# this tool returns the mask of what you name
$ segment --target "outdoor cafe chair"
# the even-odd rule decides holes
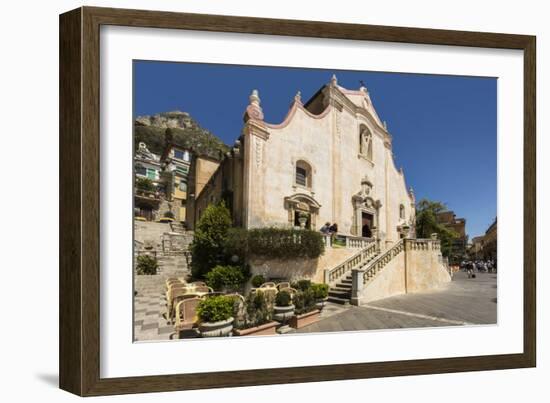
[[[263,283],[259,288],[277,288],[277,285],[273,282],[265,282],[267,283]]]
[[[202,298],[196,297],[191,297],[193,298],[184,299],[177,303],[175,310],[175,331],[179,333],[180,331],[185,330],[192,329],[195,325],[198,319],[197,316],[197,308]]]
[[[281,282],[277,284],[277,287],[280,291],[281,290],[285,288],[290,288],[290,283],[288,282]]]

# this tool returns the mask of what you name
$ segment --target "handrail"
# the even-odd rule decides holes
[[[377,272],[384,268],[393,258],[399,254],[404,251],[404,239],[400,239],[398,242],[385,252],[379,256],[369,263],[367,267],[363,271],[363,284],[367,283],[369,280],[375,276]]]
[[[333,268],[325,270],[325,283],[329,284],[334,281],[338,279],[343,275],[365,261],[371,256],[375,254],[377,250],[376,242],[372,241],[369,245],[359,251],[344,261]]]
[[[415,238],[411,239],[406,238],[404,239],[400,239],[398,242],[385,252],[369,263],[368,267],[363,270],[363,283],[365,284],[381,270],[395,257],[405,250],[405,249],[414,251],[417,250],[440,250],[440,241],[436,239],[419,239]],[[405,245],[409,245],[406,248]]]

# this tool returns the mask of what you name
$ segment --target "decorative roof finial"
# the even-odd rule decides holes
[[[333,74],[331,80],[331,85],[335,87],[336,85],[337,87],[338,82],[337,78],[335,74]]]
[[[249,97],[249,104],[246,110],[244,117],[243,117],[245,122],[251,119],[258,121],[263,121],[264,117],[262,109],[260,105],[260,100],[258,90],[254,89]]]
[[[254,105],[259,106],[261,101],[259,97],[259,94],[257,89],[254,89],[249,97],[249,102]]]
[[[362,92],[367,93],[367,89],[365,84],[363,80],[359,80],[360,86],[359,90]]]
[[[295,100],[295,102],[301,103],[301,91],[297,91],[297,92],[294,98]]]

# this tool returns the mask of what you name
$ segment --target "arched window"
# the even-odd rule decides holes
[[[403,204],[402,203],[399,207],[399,218],[401,219],[405,219],[405,208]]]
[[[296,161],[295,178],[295,184],[302,187],[311,188],[312,186],[312,170],[310,165],[306,162],[302,160]]]
[[[368,128],[364,125],[361,125],[359,132],[359,154],[365,157],[370,160],[372,160],[373,154],[372,138],[372,134]]]

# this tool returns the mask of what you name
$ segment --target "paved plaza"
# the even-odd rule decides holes
[[[372,302],[360,307],[328,303],[322,312],[320,321],[293,332],[300,333],[309,333],[354,330],[365,330],[469,325],[478,324],[495,324],[497,320],[497,275],[489,273],[477,273],[475,279],[468,279],[465,273],[460,272],[455,274],[452,282],[438,290],[424,293],[400,295]],[[173,327],[165,318],[166,306],[164,291],[157,283],[150,286],[142,288],[134,300],[135,306],[134,332],[136,341],[159,340],[168,340],[176,338]]]
[[[320,321],[296,331],[296,333],[308,333],[353,330],[367,330],[382,329],[469,325],[480,324],[497,324],[497,275],[489,273],[476,273],[476,279],[468,279],[465,273],[459,272],[454,275],[453,281],[440,290],[422,293],[401,295],[371,302],[365,306],[357,307],[349,307],[335,315],[321,319]]]

